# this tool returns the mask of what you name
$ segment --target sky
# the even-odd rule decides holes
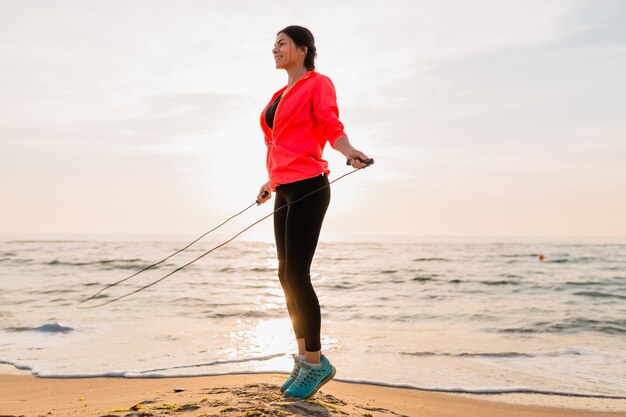
[[[331,203],[321,237],[352,235],[397,236],[626,236],[626,3],[622,1],[453,0],[371,2],[351,0],[305,2],[267,1],[71,1],[0,0],[0,233],[201,233],[252,203],[267,177],[263,137],[259,124],[259,114],[273,93],[287,83],[286,72],[275,68],[271,52],[277,31],[292,23],[308,27],[315,36],[318,53],[317,70],[332,79],[337,91],[340,118],[353,145],[375,159],[375,165],[333,183]],[[273,201],[251,209],[233,225],[233,232],[272,212]],[[330,162],[331,180],[350,170],[341,154],[327,145],[324,156]],[[270,219],[247,233],[248,238],[272,239]]]

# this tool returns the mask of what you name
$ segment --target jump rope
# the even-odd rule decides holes
[[[230,217],[217,226],[203,234],[184,247],[180,249],[163,259],[142,269],[139,271],[121,280],[107,285],[93,295],[83,300],[75,306],[79,309],[89,309],[101,307],[110,304],[151,287],[190,265],[216,250],[224,246],[257,224],[268,218],[280,210],[291,204],[295,204],[309,196],[326,188],[335,182],[355,172],[365,168],[373,164],[374,160],[372,158],[365,160],[357,158],[358,161],[367,164],[363,167],[357,168],[347,173],[342,175],[325,185],[308,193],[292,202],[285,204],[258,220],[248,226],[229,239],[207,251],[194,259],[170,272],[162,277],[144,286],[107,301],[95,305],[83,306],[83,304],[94,299],[107,290],[161,264],[176,255],[184,251],[203,238],[236,217],[242,214],[255,205],[260,205],[258,199],[250,205],[236,214]],[[269,194],[266,190],[262,195],[263,199]],[[345,165],[351,165],[350,159]]]

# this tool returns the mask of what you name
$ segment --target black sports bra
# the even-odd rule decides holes
[[[270,104],[266,112],[265,117],[266,124],[273,130],[273,126],[276,109],[280,100],[281,100],[282,96],[282,94],[271,104]]]

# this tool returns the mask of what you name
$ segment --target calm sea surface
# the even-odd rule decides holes
[[[597,239],[417,239],[401,241],[321,242],[314,261],[312,279],[322,307],[322,349],[337,368],[337,379],[470,392],[536,391],[626,397],[626,242]],[[151,288],[107,306],[81,311],[75,305],[111,282],[118,281],[184,246],[188,242],[166,240],[152,241],[78,239],[74,240],[4,240],[0,241],[0,362],[29,370],[40,376],[116,375],[130,377],[169,376],[292,370],[291,354],[297,350],[278,277],[273,243],[235,241]],[[185,252],[109,291],[95,301],[101,302],[147,284],[210,249],[217,241],[200,242]]]

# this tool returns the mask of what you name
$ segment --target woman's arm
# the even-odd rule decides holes
[[[365,161],[369,159],[364,153],[360,151],[355,149],[351,144],[346,136],[342,136],[334,142],[333,147],[336,150],[340,152],[345,156],[352,166],[354,168],[363,168],[367,166],[367,164],[360,161]]]

